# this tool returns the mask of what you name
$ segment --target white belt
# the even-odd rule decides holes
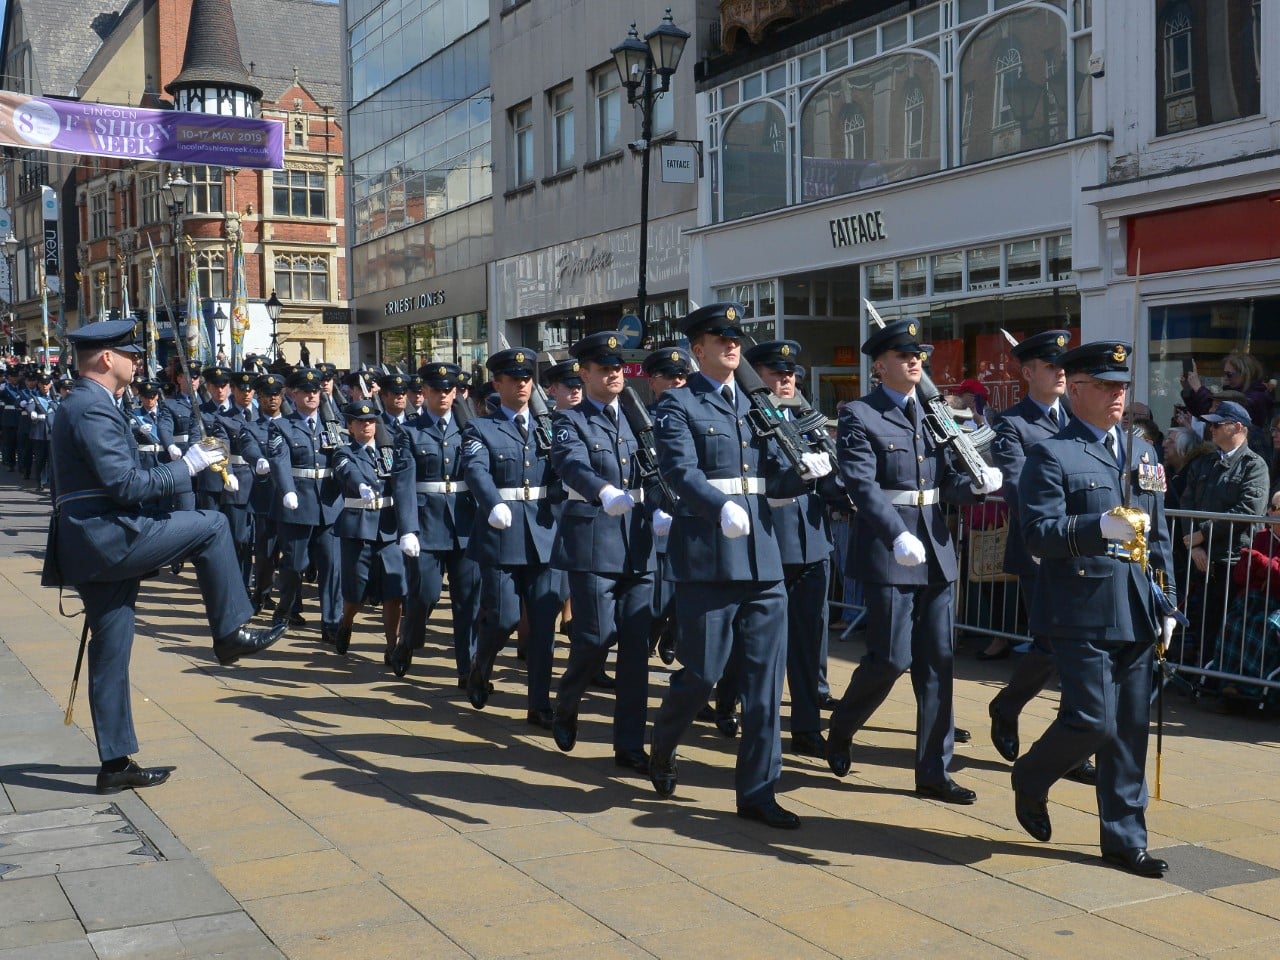
[[[547,493],[547,486],[530,487],[530,486],[512,488],[498,488],[497,492],[500,498],[505,501],[534,501],[543,499]]]
[[[181,443],[188,442],[189,438],[189,434],[183,434],[179,435],[174,435],[172,439],[172,443]]]
[[[161,447],[157,444],[151,444],[149,445],[141,445],[137,448],[139,453],[160,453]]]
[[[247,462],[241,455],[230,455],[227,462],[232,465],[237,465],[246,466]]]
[[[416,492],[431,494],[450,494],[467,492],[468,488],[465,481],[452,480],[444,481],[429,481],[416,483]]]
[[[33,414],[29,415],[31,419],[37,421],[42,421],[46,420],[46,414]]]
[[[902,490],[881,488],[881,492],[887,497],[890,503],[896,506],[922,506],[937,504],[940,500],[940,490],[935,488],[920,490]]]
[[[589,498],[585,497],[572,488],[566,487],[568,500],[578,502],[594,502],[596,498]],[[644,491],[640,488],[625,489],[625,492],[629,493],[636,504],[644,503]]]
[[[389,507],[394,505],[394,498],[389,496],[384,497],[362,498],[344,498],[344,507],[350,509],[379,510],[385,507]]]
[[[328,468],[315,469],[303,468],[291,468],[291,475],[296,478],[309,479],[324,479],[332,476],[332,470]]]
[[[798,497],[790,497],[778,499],[772,498],[767,498],[768,505],[772,508],[778,508],[791,505],[798,501]]]
[[[730,495],[739,495],[748,494],[761,495],[765,493],[765,484],[762,478],[756,477],[742,477],[740,478],[712,479],[708,478],[709,485],[718,491]]]

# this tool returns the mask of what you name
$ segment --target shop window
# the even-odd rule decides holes
[[[1013,242],[1006,245],[1007,273],[1007,286],[1038,284],[1041,280],[1041,241],[1036,239]]]
[[[963,287],[963,254],[960,250],[946,253],[933,255],[931,261],[933,276],[933,290],[935,294],[940,294],[960,291]]]
[[[926,271],[927,259],[923,257],[916,257],[898,261],[898,267],[899,299],[913,299],[925,297],[927,293],[927,278]]]
[[[1070,234],[1064,234],[1059,236],[1049,237],[1046,241],[1046,246],[1048,273],[1048,281],[1053,282],[1070,280],[1072,268],[1072,239]]]
[[[1078,73],[1072,93],[1068,93],[1067,23],[1060,11],[1039,6],[1016,9],[985,22],[965,41],[959,57],[960,89],[965,92],[961,122],[961,163],[970,163],[1003,156],[1023,150],[1062,142],[1070,136],[1070,117],[1061,116],[1073,93],[1078,102],[1086,86],[1087,75]]]
[[[894,300],[894,263],[871,264],[866,268],[867,288],[867,298],[876,304]]]
[[[313,172],[301,170],[286,170],[273,172],[272,197],[272,209],[275,216],[302,218],[325,218],[327,209],[325,175],[321,172]]]
[[[186,207],[188,212],[203,214],[222,213],[224,208],[224,184],[225,178],[223,168],[198,164],[188,169],[187,176],[190,186]]]
[[[282,300],[325,301],[329,300],[328,261],[324,256],[300,254],[278,254],[274,260],[274,282],[278,295]]]
[[[812,282],[805,279],[785,279],[783,283],[783,313],[787,316],[809,316],[813,314],[813,309],[811,303]]]
[[[1160,135],[1212,125],[1260,113],[1260,47],[1261,5],[1255,0],[1166,0],[1156,5],[1156,131]]]
[[[1001,279],[1001,270],[1000,263],[1001,249],[998,245],[968,250],[968,269],[969,289],[976,290],[999,287]]]
[[[785,118],[782,109],[771,101],[761,101],[742,109],[724,126],[722,151],[724,219],[729,220],[783,207],[787,202],[787,143]]]
[[[936,62],[921,54],[903,51],[842,72],[821,85],[805,104],[801,120],[802,199],[809,200],[838,196],[941,169],[939,118],[941,82]]]
[[[223,299],[226,295],[226,265],[225,256],[222,251],[201,251],[196,255],[197,285],[201,299]]]

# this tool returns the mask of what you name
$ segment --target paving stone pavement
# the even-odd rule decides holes
[[[1007,771],[987,737],[986,705],[1009,668],[957,658],[957,718],[975,737],[957,750],[956,778],[980,792],[977,804],[961,809],[912,796],[914,705],[905,679],[855,743],[853,773],[838,782],[819,761],[786,757],[780,799],[805,819],[802,831],[778,833],[733,816],[733,743],[700,724],[682,749],[681,782],[673,800],[659,801],[645,779],[612,765],[606,694],[592,691],[584,705],[579,744],[571,756],[557,752],[546,733],[525,725],[520,665],[511,652],[501,659],[489,708],[474,712],[454,685],[446,622],[437,617],[428,649],[404,681],[382,667],[380,627],[361,620],[348,658],[337,658],[311,627],[297,630],[266,655],[224,669],[215,662],[192,573],[145,582],[131,668],[142,763],[177,767],[168,784],[104,798],[91,789],[97,764],[84,689],[70,727],[62,722],[81,620],[60,616],[58,593],[37,585],[49,504],[0,474],[0,958],[479,958],[790,957],[1272,958],[1280,954],[1280,748],[1275,722],[1219,716],[1178,696],[1168,698],[1162,797],[1148,810],[1152,845],[1174,868],[1163,880],[1141,880],[1100,864],[1092,791],[1066,782],[1053,792],[1054,842],[1037,845],[1016,826]],[[832,683],[843,691],[861,644],[832,643]],[[1045,693],[1024,715],[1024,742],[1052,717],[1056,697]],[[655,705],[666,674],[654,661]],[[74,591],[61,598],[68,613],[80,610]]]

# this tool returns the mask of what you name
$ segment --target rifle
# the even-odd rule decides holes
[[[323,442],[326,449],[337,449],[345,444],[343,423],[332,397],[322,390],[320,397],[319,415],[324,433],[324,438]]]
[[[539,452],[548,456],[552,447],[553,433],[551,415],[546,395],[543,389],[536,381],[532,379],[529,401],[529,410],[534,420],[534,432]]]
[[[827,418],[822,412],[811,407],[804,395],[797,390],[793,398],[779,398],[776,402],[779,407],[791,411],[791,421],[813,451],[828,454],[834,466],[837,461],[837,445],[826,429]],[[838,470],[833,468],[832,473],[818,481],[817,491],[830,506],[845,513],[856,512],[856,506],[851,497]]]
[[[632,386],[625,384],[618,399],[622,411],[637,439],[637,449],[633,455],[640,473],[647,497],[657,493],[658,507],[669,512],[673,509],[676,499],[658,469],[653,421],[647,409]]]
[[[772,437],[787,460],[800,475],[804,476],[804,455],[811,452],[809,442],[801,435],[796,426],[778,405],[771,390],[762,380],[750,364],[741,362],[735,372],[736,383],[747,395],[753,408],[747,412],[747,420],[756,435],[763,438]]]

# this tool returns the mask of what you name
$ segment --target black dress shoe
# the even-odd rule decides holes
[[[637,750],[614,750],[614,756],[615,766],[646,774],[650,768],[650,757],[642,748]]]
[[[261,600],[261,608],[272,612],[276,609],[277,605],[276,601],[268,595],[263,597]]]
[[[656,748],[651,754],[648,771],[651,782],[658,795],[664,798],[669,797],[673,794],[678,782],[678,774],[674,751],[664,757]]]
[[[976,802],[977,796],[976,791],[960,786],[952,780],[948,779],[940,784],[917,784],[915,788],[916,795],[923,798],[937,800],[947,803],[962,805],[970,805]]]
[[[412,663],[412,653],[410,647],[402,643],[397,643],[389,655],[389,666],[397,677],[404,677]],[[461,678],[461,685],[465,685],[465,678]]]
[[[714,708],[708,704],[700,708],[696,715],[695,719],[702,722],[714,722],[716,718],[716,714]]]
[[[335,645],[337,640],[337,633],[336,628],[321,624],[320,637],[322,643],[328,645]],[[273,622],[285,622],[278,620],[273,620]]]
[[[1051,839],[1052,828],[1046,798],[1036,798],[1015,788],[1015,814],[1019,823],[1028,834],[1038,841],[1047,842]]]
[[[95,790],[99,794],[115,794],[126,788],[134,789],[161,784],[169,778],[172,769],[166,768],[143,768],[131,759],[126,768],[117,772],[98,771]]]
[[[852,738],[837,736],[833,731],[828,731],[825,755],[826,760],[831,771],[838,777],[843,778],[848,775],[851,765],[851,756]]]
[[[611,690],[616,688],[616,681],[602,668],[590,681],[590,686],[602,689]]]
[[[777,804],[776,800],[771,800],[766,803],[750,806],[738,806],[737,811],[737,816],[744,819],[760,822],[770,827],[780,829],[799,829],[801,825],[801,819],[795,814],[786,810]]]
[[[565,753],[572,751],[576,743],[578,731],[578,719],[576,714],[557,709],[554,714],[551,730],[557,747]]]
[[[256,654],[270,647],[284,635],[286,628],[285,624],[274,624],[270,629],[250,630],[242,626],[234,633],[215,640],[213,650],[220,664],[227,665],[233,663],[241,657]]]
[[[1017,760],[1020,750],[1017,719],[1010,720],[1001,713],[993,702],[989,707],[989,713],[991,720],[991,740],[997,751],[1005,760],[1011,763]]]
[[[1097,785],[1097,769],[1092,760],[1086,759],[1082,764],[1065,774],[1065,779],[1091,786]]]
[[[487,703],[492,687],[479,667],[473,665],[466,682],[466,689],[469,702],[477,710],[483,709]]]
[[[970,742],[972,738],[971,732],[968,729],[955,727],[953,731],[953,741],[956,743],[965,744]]]
[[[721,712],[718,708],[715,712],[714,725],[719,732],[727,738],[735,738],[739,729],[739,721],[735,712]]]
[[[676,654],[676,648],[674,630],[669,630],[663,634],[658,643],[657,652],[661,662],[665,665],[670,665],[675,662]]]
[[[1103,859],[1141,877],[1158,878],[1168,871],[1169,865],[1165,860],[1151,856],[1144,847],[1125,848],[1123,851],[1103,853]]]
[[[526,719],[528,724],[548,730],[553,730],[554,724],[554,718],[553,711],[549,708],[541,708],[527,710]]]
[[[826,758],[826,742],[821,733],[793,733],[791,737],[790,753],[800,756],[810,757],[822,760]]]
[[[819,706],[820,710],[829,712],[835,709],[840,701],[829,693],[819,698]]]
[[[343,656],[347,654],[351,640],[352,634],[352,626],[339,626],[336,632],[335,639],[335,651],[338,655]]]
[[[301,614],[293,613],[288,616],[287,621],[290,626],[298,627],[302,627],[306,625],[306,620]]]

